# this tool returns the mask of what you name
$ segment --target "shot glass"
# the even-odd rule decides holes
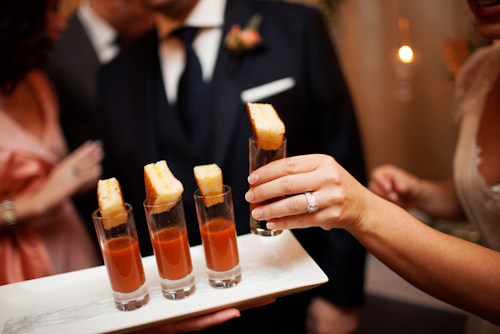
[[[137,309],[147,304],[149,300],[149,294],[142,262],[137,234],[132,208],[129,204],[125,204],[127,211],[127,217],[124,217],[124,222],[121,224],[108,230],[104,228],[103,221],[98,208],[92,215],[100,247],[111,285],[115,302],[118,309],[125,311],[129,311]]]
[[[183,299],[191,295],[195,292],[195,280],[191,258],[182,197],[178,201],[162,205],[148,205],[146,199],[143,203],[149,229],[152,244],[157,263],[160,280],[160,284],[164,295],[167,299]]]
[[[223,185],[223,195],[202,197],[198,188],[195,192],[194,196],[201,237],[204,251],[209,282],[212,287],[217,288],[228,288],[237,285],[241,280],[241,270],[238,251],[234,213],[231,191],[229,186]],[[220,203],[206,207],[204,200],[210,199],[221,196]]]
[[[275,160],[286,158],[287,142],[285,137],[281,142],[271,143],[259,143],[253,136],[249,138],[249,174],[261,167]],[[260,205],[271,203],[283,198],[284,197],[276,198],[260,203],[250,203],[250,229],[253,234],[265,236],[276,236],[282,233],[282,230],[271,230],[266,228],[267,220],[255,220],[251,214],[253,209]],[[269,146],[278,148],[276,149],[267,149]]]

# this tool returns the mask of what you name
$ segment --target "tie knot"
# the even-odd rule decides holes
[[[192,43],[197,32],[199,28],[197,27],[181,27],[173,32],[172,34],[180,39],[181,39],[185,46],[190,46]]]

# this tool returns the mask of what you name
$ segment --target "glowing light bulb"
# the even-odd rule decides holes
[[[409,46],[405,45],[399,49],[399,57],[403,63],[411,63],[413,60],[413,52],[412,50]]]

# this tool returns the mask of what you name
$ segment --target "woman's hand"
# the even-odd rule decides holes
[[[271,298],[266,300],[236,308],[229,308],[209,314],[183,320],[154,328],[148,328],[148,329],[135,332],[135,334],[173,334],[200,331],[207,328],[219,325],[225,322],[240,316],[242,311],[267,305],[275,301],[275,298]]]
[[[101,141],[87,141],[61,161],[54,169],[49,178],[52,186],[57,187],[66,196],[70,196],[83,189],[87,189],[91,187],[95,187],[102,172],[101,162],[104,156],[102,145]]]
[[[331,157],[326,155],[314,154],[277,160],[258,169],[249,176],[250,189],[245,196],[246,200],[251,203],[258,203],[283,196],[290,196],[279,201],[257,207],[251,212],[254,218],[260,220],[268,220],[268,228],[279,229],[305,228],[315,226],[319,226],[326,230],[333,228],[343,228],[348,229],[361,223],[366,206],[366,196],[371,193],[343,168]],[[304,193],[311,192],[319,206],[319,210],[314,213],[307,213],[308,202]]]
[[[138,334],[145,333],[152,334],[172,334],[193,332],[198,331],[221,324],[229,320],[236,318],[240,316],[240,311],[235,308],[229,308],[210,314],[187,319],[144,331],[135,332]]]
[[[369,189],[378,195],[406,209],[412,208],[417,206],[418,195],[421,193],[421,181],[414,175],[410,174],[403,170],[392,165],[383,165],[374,169],[371,173],[371,179],[369,183]]]
[[[55,166],[43,184],[38,189],[15,200],[16,210],[20,219],[31,216],[40,214],[49,210],[66,198],[74,194],[78,191],[96,185],[99,178],[102,172],[101,162],[104,155],[101,141],[89,142],[83,144]]]

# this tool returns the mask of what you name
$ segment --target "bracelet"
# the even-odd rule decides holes
[[[0,205],[0,216],[7,226],[10,227],[14,226],[17,222],[17,217],[14,206],[14,202],[10,200],[4,200]]]

